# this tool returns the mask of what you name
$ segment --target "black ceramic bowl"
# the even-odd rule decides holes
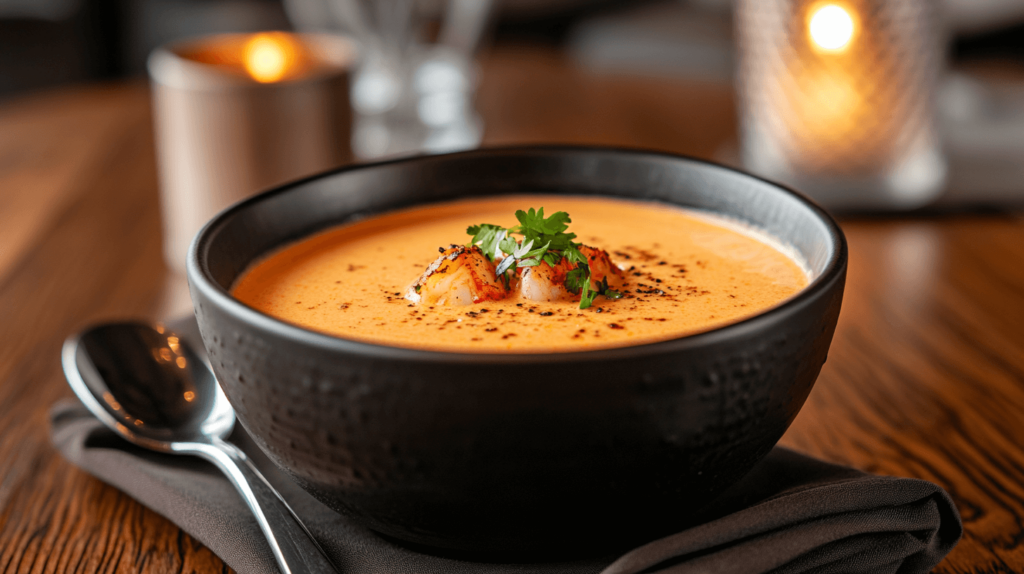
[[[823,364],[839,314],[847,263],[846,243],[836,223],[812,202],[782,187],[727,168],[679,156],[624,150],[544,147],[484,150],[348,167],[269,191],[226,210],[206,225],[194,241],[188,258],[188,276],[199,326],[214,369],[241,422],[270,458],[316,498],[383,534],[430,547],[529,557],[636,543],[679,527],[698,509],[749,470],[776,444],[803,404]],[[800,294],[754,317],[701,334],[625,348],[560,354],[457,354],[381,346],[325,335],[276,320],[233,299],[227,290],[251,262],[269,250],[341,222],[418,204],[509,193],[578,194],[628,198],[708,210],[749,222],[793,246],[809,263],[814,279]]]

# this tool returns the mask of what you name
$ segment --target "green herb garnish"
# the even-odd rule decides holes
[[[577,235],[566,231],[571,220],[567,212],[557,212],[546,218],[543,207],[536,210],[532,207],[527,211],[519,210],[514,213],[520,225],[507,228],[491,224],[481,224],[468,227],[467,232],[472,238],[469,245],[479,245],[484,254],[493,262],[503,253],[508,254],[497,267],[496,273],[508,287],[515,269],[539,265],[543,261],[554,267],[563,259],[576,266],[566,274],[565,288],[572,293],[581,295],[580,308],[585,309],[591,306],[598,294],[613,299],[621,298],[622,294],[608,287],[607,278],[603,279],[595,290],[591,286],[591,273],[586,258],[580,250],[582,244],[573,242]],[[512,236],[522,236],[519,240]]]

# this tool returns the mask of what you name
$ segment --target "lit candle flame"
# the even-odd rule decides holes
[[[243,62],[245,68],[252,78],[261,83],[270,83],[282,80],[292,70],[298,55],[295,45],[288,35],[283,33],[260,33],[249,39],[244,47]]]
[[[814,44],[826,51],[836,52],[843,51],[850,43],[856,30],[853,18],[847,10],[837,4],[826,4],[814,11],[809,20],[808,25],[809,34]]]

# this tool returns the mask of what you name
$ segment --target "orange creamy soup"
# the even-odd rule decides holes
[[[278,250],[253,265],[233,286],[233,296],[251,307],[288,322],[336,336],[384,345],[452,352],[548,353],[628,346],[669,339],[714,328],[757,313],[799,292],[809,281],[803,267],[767,239],[734,223],[702,213],[655,204],[608,199],[559,196],[517,196],[459,201],[399,211],[330,229]],[[555,300],[537,300],[526,297],[526,269],[539,272],[539,267],[508,271],[511,282],[494,281],[498,295],[476,290],[470,300],[438,292],[437,280],[454,276],[453,268],[474,252],[480,261],[466,259],[468,268],[489,266],[492,282],[494,265],[477,249],[453,248],[471,242],[467,227],[485,222],[508,228],[517,225],[515,211],[544,206],[548,215],[563,210],[572,218],[567,230],[576,234],[575,241],[606,252],[615,268],[607,271],[607,295],[597,295],[589,307],[581,310],[580,297],[556,288]],[[600,264],[591,258],[589,267],[596,274]]]

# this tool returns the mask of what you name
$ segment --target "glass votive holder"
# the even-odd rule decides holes
[[[936,98],[946,50],[936,1],[927,0],[737,0],[736,27],[739,57],[738,96],[742,162],[751,172],[794,186],[829,207],[840,209],[908,209],[923,206],[942,192],[946,171],[936,120]]]

